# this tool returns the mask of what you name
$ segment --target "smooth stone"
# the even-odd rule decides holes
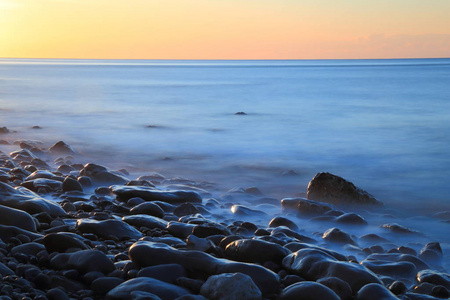
[[[105,295],[114,288],[123,283],[124,281],[123,279],[115,277],[101,277],[96,279],[91,283],[90,287],[92,291],[93,291],[95,295],[99,295],[103,296]]]
[[[79,176],[86,176],[92,179],[93,183],[97,185],[116,184],[126,184],[129,180],[122,174],[114,173],[108,170],[106,167],[91,163],[87,163],[79,172]]]
[[[428,269],[427,270],[423,270],[418,273],[417,275],[417,279],[419,283],[427,282],[436,285],[441,285],[447,288],[448,289],[450,289],[450,274],[446,273],[442,273],[434,270]]]
[[[164,217],[164,211],[161,207],[156,204],[152,202],[145,202],[135,206],[130,209],[130,214],[143,214],[150,215],[155,217],[162,218]]]
[[[292,252],[300,251],[298,250],[309,248],[319,250],[333,257],[337,260],[342,261],[347,261],[347,257],[344,255],[340,253],[326,248],[311,244],[305,243],[292,242],[284,246]]]
[[[40,251],[45,250],[45,246],[39,243],[34,242],[30,242],[24,244],[13,247],[10,251],[10,254],[14,255],[19,254],[24,254],[30,256],[36,256]]]
[[[301,282],[295,283],[285,288],[281,293],[278,299],[281,300],[340,300],[339,296],[335,292],[329,288],[321,284],[315,282],[309,281],[303,281]]]
[[[417,272],[416,266],[413,263],[404,261],[400,262],[379,261],[365,260],[361,262],[361,264],[372,271],[376,274],[381,275],[388,276],[395,279],[413,279]]]
[[[430,268],[424,261],[417,257],[413,255],[408,254],[396,253],[384,253],[380,254],[376,253],[369,255],[366,259],[368,262],[369,260],[376,261],[381,261],[402,262],[408,262],[413,263],[416,267],[418,272],[419,271]]]
[[[87,250],[91,248],[82,240],[86,240],[85,239],[73,233],[61,232],[56,233],[50,233],[44,236],[43,242],[48,253],[57,252],[63,253],[69,249],[73,249],[77,248],[83,250]]]
[[[249,276],[241,273],[223,273],[225,274],[214,275],[210,276],[201,288],[200,294],[209,299],[214,300],[232,300],[236,299],[257,300],[263,299],[261,292]]]
[[[344,213],[336,218],[335,220],[337,223],[353,225],[366,225],[368,224],[366,220],[358,214],[354,213]]]
[[[405,293],[407,290],[407,288],[404,282],[402,281],[395,281],[391,284],[390,284],[388,288],[393,294],[398,295]]]
[[[137,214],[133,215],[125,216],[121,219],[128,224],[139,228],[142,227],[146,227],[150,229],[157,228],[161,229],[165,229],[167,226],[169,222],[166,221],[157,217],[143,214]]]
[[[62,184],[62,188],[63,192],[76,191],[78,191],[83,192],[83,188],[81,184],[75,179],[71,178],[72,177],[67,176],[64,180]]]
[[[84,274],[93,271],[103,272],[101,273],[107,274],[115,270],[115,265],[103,252],[95,250],[82,250],[77,252],[69,253],[61,253],[56,255],[50,260],[50,264],[53,268],[66,270],[69,269],[75,269]]]
[[[61,208],[59,204],[53,201],[45,199],[25,188],[24,187],[14,188],[7,184],[0,181],[0,204],[6,206],[14,208],[25,211],[30,214],[33,214],[42,212],[46,212],[53,217],[65,216],[66,215],[65,211]]]
[[[396,223],[387,223],[389,224],[384,224],[379,227],[383,228],[388,229],[390,232],[400,234],[415,234],[419,233],[415,231],[405,227]]]
[[[185,268],[189,274],[200,277],[206,277],[223,273],[231,273],[240,272],[249,275],[264,295],[272,295],[276,294],[279,287],[279,278],[277,274],[259,265],[231,261],[229,260],[216,258],[206,253],[192,250],[179,250],[164,244],[145,241],[138,241],[129,248],[129,256],[131,260],[141,267],[145,267],[149,266],[174,263],[179,264]]]
[[[14,226],[28,231],[35,232],[37,231],[36,224],[32,216],[28,213],[22,210],[17,209],[8,207],[9,206],[0,205],[0,224],[10,226]]]
[[[359,290],[356,295],[355,300],[398,300],[399,298],[386,288],[383,285],[375,283],[371,283],[366,285]]]
[[[145,240],[157,243],[163,243],[170,246],[177,248],[184,248],[187,246],[186,242],[176,237],[169,236],[157,237],[147,237],[149,236],[141,238],[141,240]]]
[[[271,233],[272,236],[275,236],[279,234],[280,233],[284,234],[289,237],[295,238],[298,242],[305,243],[316,243],[318,242],[314,239],[298,233],[298,232],[295,231],[283,226],[279,226],[279,227],[274,228]]]
[[[239,261],[250,263],[262,263],[268,261],[272,261],[278,264],[280,264],[285,257],[291,253],[289,250],[277,244],[261,240],[251,239],[242,239],[229,243],[224,250],[224,256],[229,259]],[[265,249],[262,252],[261,249]]]
[[[32,191],[42,193],[40,192],[44,191],[47,193],[53,191],[58,191],[62,190],[62,182],[57,180],[42,178],[38,178],[40,179],[29,180],[25,181],[20,184],[20,186],[24,187]]]
[[[64,142],[63,141],[59,141],[56,143],[48,149],[49,152],[54,155],[68,155],[75,154],[76,152],[73,148]]]
[[[196,225],[192,224],[188,224],[174,221],[170,221],[167,226],[167,229],[169,233],[173,236],[183,239],[183,240],[187,238],[192,232]]]
[[[188,250],[196,250],[200,251],[207,252],[214,248],[215,246],[213,242],[205,238],[200,238],[196,236],[193,233],[186,238],[186,245]]]
[[[324,232],[325,233],[321,236],[325,241],[338,244],[344,244],[356,245],[356,242],[351,238],[349,234],[337,228],[331,228]]]
[[[341,177],[325,172],[315,175],[308,185],[307,190],[307,199],[339,205],[371,205],[382,206],[382,203],[369,193],[357,187],[352,183]]]
[[[43,235],[29,231],[14,226],[0,225],[0,239],[3,241],[7,242],[12,238],[18,236],[19,234],[24,235],[33,240],[39,239],[43,237]]]
[[[331,205],[312,200],[303,198],[288,198],[282,200],[282,205],[285,203],[292,205],[296,203],[295,209],[297,210],[299,216],[304,217],[320,216],[334,209]]]
[[[24,181],[29,181],[39,179],[52,179],[58,176],[49,171],[43,170],[38,170],[36,171],[35,171],[26,177]]]
[[[418,256],[419,258],[432,265],[439,265],[442,261],[443,256],[443,252],[439,242],[430,242],[432,243],[427,243],[424,247],[420,252]]]
[[[162,299],[173,300],[184,295],[191,294],[188,290],[178,286],[147,277],[139,277],[128,280],[109,291],[106,295],[105,300],[120,300],[127,299],[131,297],[132,292],[139,291],[148,292],[154,294]]]
[[[322,278],[316,281],[319,283],[325,286],[326,286],[332,290],[339,296],[341,300],[350,300],[352,296],[352,290],[349,284],[346,282],[336,277],[329,277],[325,278]]]
[[[234,215],[247,216],[263,216],[267,215],[266,213],[260,210],[252,209],[246,206],[242,205],[234,205],[230,208],[231,210],[231,211]]]
[[[198,203],[202,203],[202,198],[198,193],[191,191],[163,191],[157,190],[153,188],[147,187],[125,186],[112,186],[111,190],[117,197],[118,201],[126,201],[130,199],[130,198],[139,197],[147,201],[161,201],[166,202],[172,204],[181,204],[185,202]]]
[[[83,233],[92,233],[98,235],[96,236],[107,238],[111,236],[117,237],[119,240],[124,239],[138,239],[144,235],[136,229],[130,225],[124,222],[119,220],[115,220],[111,219],[99,221],[90,219],[78,219],[76,225],[76,229]]]
[[[269,227],[276,227],[283,226],[287,227],[292,230],[294,230],[294,231],[299,229],[297,225],[292,221],[284,217],[278,216],[276,217],[274,217],[269,223]]]
[[[404,294],[402,299],[407,300],[439,300],[441,299],[428,295],[412,293],[409,293],[409,292]]]
[[[132,300],[162,300],[161,298],[156,295],[152,293],[141,291],[134,291],[130,293],[131,299]],[[184,296],[180,296],[182,297],[179,297],[175,300],[179,300],[179,299]]]
[[[353,292],[358,291],[363,286],[370,283],[382,283],[379,279],[373,272],[361,265],[355,263],[340,261],[325,252],[315,249],[310,249],[306,248],[291,254],[284,258],[282,264],[286,269],[306,279],[315,281],[321,278],[328,277],[336,277],[348,283],[351,287]]]
[[[226,236],[231,234],[231,233],[228,228],[225,227],[225,226],[218,223],[212,222],[208,222],[200,225],[196,225],[192,230],[192,233],[198,237],[199,237],[203,238],[215,235],[224,235]]]
[[[166,264],[160,265],[155,266],[145,267],[139,270],[136,277],[149,277],[165,282],[175,284],[178,278],[187,276],[186,271],[181,265],[177,264]]]
[[[188,215],[191,215],[199,213],[199,211],[192,203],[186,202],[187,203],[183,203],[177,206],[173,212],[176,216],[180,217]]]

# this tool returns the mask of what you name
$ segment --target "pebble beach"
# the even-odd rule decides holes
[[[450,277],[448,270],[447,240],[436,240],[426,230],[428,223],[436,231],[449,232],[450,212],[444,211],[434,214],[428,222],[418,218],[406,218],[352,182],[325,170],[316,174],[310,181],[306,190],[299,190],[297,195],[277,198],[265,195],[259,186],[238,186],[229,190],[220,190],[214,182],[197,181],[182,177],[167,177],[159,173],[136,174],[126,169],[116,170],[105,164],[93,161],[63,141],[56,141],[53,145],[34,140],[22,140],[10,137],[11,128],[2,127],[0,138],[0,299],[180,299],[247,299],[312,300],[449,299]],[[423,226],[409,226],[423,222]]]

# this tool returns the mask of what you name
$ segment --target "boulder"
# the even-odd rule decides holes
[[[80,232],[85,233],[91,233],[95,234],[100,237],[109,238],[107,237],[113,236],[119,239],[138,239],[144,235],[136,229],[130,225],[122,221],[118,220],[111,219],[99,221],[95,220],[87,219],[78,219],[77,222],[76,227]]]
[[[339,176],[324,172],[324,173],[317,173],[309,183],[307,190],[307,198],[318,201],[339,205],[372,205],[381,206],[382,204],[380,201],[376,200],[374,196],[363,190],[357,187],[352,183]]]
[[[211,300],[232,300],[236,299],[257,300],[263,299],[261,292],[249,276],[241,273],[223,273],[225,274],[214,275],[210,276],[201,288],[200,294]]]
[[[263,263],[267,261],[272,261],[276,263],[280,264],[284,257],[285,257],[291,253],[289,250],[277,244],[261,240],[251,239],[241,239],[230,243],[226,247],[224,252],[224,256],[229,259],[239,261],[250,263]]]
[[[49,152],[54,155],[68,155],[75,154],[76,152],[73,148],[64,142],[62,141],[60,141],[56,143],[48,149]]]
[[[128,179],[121,174],[116,173],[109,171],[106,167],[91,163],[84,166],[79,172],[79,176],[86,176],[92,179],[93,183],[97,185],[123,184],[129,181]]]
[[[191,191],[161,191],[150,187],[134,186],[112,186],[111,190],[117,197],[118,201],[126,201],[130,199],[130,198],[139,197],[146,201],[161,201],[176,205],[181,204],[185,202],[198,203],[202,203],[202,198],[198,193]]]
[[[82,240],[86,240],[85,239],[73,233],[65,232],[60,232],[56,233],[50,233],[44,236],[43,242],[48,253],[57,252],[63,253],[70,249],[75,249],[77,248],[83,250],[87,250],[91,248]]]
[[[54,256],[50,261],[50,266],[56,269],[63,270],[71,269],[75,269],[79,272],[83,274],[93,271],[97,271],[102,273],[107,274],[115,270],[115,265],[103,252],[95,250],[82,250],[77,252],[69,253],[61,253]]]
[[[0,204],[0,224],[4,225],[13,226],[29,231],[36,232],[37,228],[36,229],[36,224],[32,216],[28,213],[22,210],[11,208]]]

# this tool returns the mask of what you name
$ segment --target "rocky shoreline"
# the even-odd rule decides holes
[[[450,277],[443,265],[444,255],[439,241],[429,240],[426,234],[393,222],[378,224],[373,216],[388,215],[389,211],[371,195],[342,178],[328,173],[319,173],[311,181],[303,197],[276,199],[267,197],[256,187],[238,188],[225,192],[216,191],[211,183],[194,181],[181,178],[166,178],[159,174],[146,174],[135,179],[126,169],[114,171],[93,162],[78,163],[83,157],[63,141],[48,148],[35,141],[4,141],[0,144],[19,149],[8,153],[0,152],[0,299],[180,299],[278,299],[282,300],[373,299],[447,299],[450,295]],[[443,230],[448,230],[449,212],[441,212]]]

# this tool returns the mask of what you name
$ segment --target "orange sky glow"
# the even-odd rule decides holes
[[[321,1],[309,0],[107,0],[0,0],[0,57],[33,58],[149,59],[329,59],[450,57],[450,1],[446,0],[357,0]]]

